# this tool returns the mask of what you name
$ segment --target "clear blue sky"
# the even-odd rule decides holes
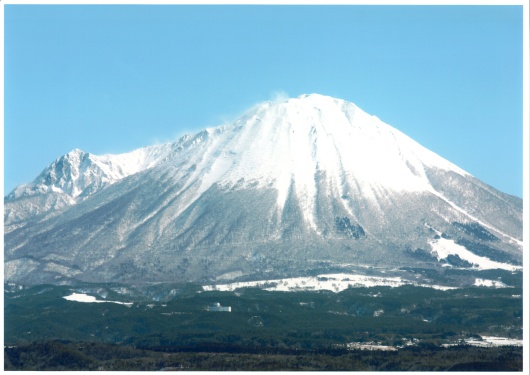
[[[33,180],[43,168],[59,156],[75,148],[98,154],[125,152],[157,142],[171,141],[186,133],[221,124],[258,102],[270,99],[280,91],[294,97],[304,93],[320,93],[351,101],[487,183],[507,193],[522,197],[522,6],[153,6],[5,5],[5,116],[4,120],[5,160],[4,195],[19,184]]]

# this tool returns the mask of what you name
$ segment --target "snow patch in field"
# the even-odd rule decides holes
[[[128,306],[130,306],[134,303],[130,302],[109,301],[101,300],[97,300],[96,297],[87,295],[88,294],[80,293],[72,293],[72,294],[68,296],[64,296],[63,298],[70,301],[80,302],[87,303],[111,303],[120,304]]]
[[[476,278],[475,281],[474,286],[481,286],[499,288],[507,288],[508,286],[500,281],[496,280],[492,280]]]

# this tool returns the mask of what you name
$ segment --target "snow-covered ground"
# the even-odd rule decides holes
[[[347,349],[353,350],[357,349],[358,350],[369,350],[388,351],[394,351],[398,350],[396,347],[387,345],[382,345],[379,343],[365,343],[354,342],[346,344]]]
[[[472,339],[465,340],[467,344],[475,346],[488,346],[486,347],[495,346],[523,346],[523,340],[519,339],[514,339],[502,337],[486,336],[482,336],[482,341],[479,341]]]
[[[454,287],[443,286],[439,285],[428,285],[420,284],[397,277],[383,277],[341,273],[339,274],[324,274],[313,277],[302,277],[255,281],[228,283],[230,284],[211,285],[203,286],[203,290],[208,291],[216,290],[221,291],[233,291],[239,288],[256,287],[270,291],[292,291],[329,290],[335,292],[339,292],[351,287],[368,287],[383,286],[398,287],[404,285],[413,285],[433,288],[442,290],[455,289]]]
[[[68,296],[64,296],[63,298],[70,301],[80,302],[87,303],[113,303],[120,304],[128,306],[130,306],[134,303],[130,302],[109,301],[105,300],[97,300],[96,297],[87,295],[88,294],[80,293],[72,293],[72,294]]]
[[[473,346],[482,347],[511,346],[523,346],[523,340],[519,339],[514,339],[502,337],[488,336],[482,336],[481,339],[471,338],[455,342],[442,344],[441,347],[450,347],[465,344]],[[382,342],[352,342],[346,344],[346,348],[352,350],[368,350],[391,351],[395,351],[406,346],[415,346],[421,341],[417,339],[410,340],[404,339],[404,345],[398,346],[382,345]]]
[[[482,286],[498,288],[504,288],[508,287],[508,286],[500,281],[496,280],[492,280],[476,278],[475,281],[474,285],[477,286]]]
[[[481,336],[481,339],[473,338],[464,339],[464,343],[468,345],[480,347],[510,346],[523,346],[523,339],[516,339],[503,337],[487,336]],[[448,347],[462,344],[459,342],[444,344],[441,346]]]

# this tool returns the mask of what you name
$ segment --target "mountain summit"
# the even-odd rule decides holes
[[[146,147],[125,154],[98,156],[75,150],[57,159],[31,183],[18,187],[5,198],[5,277],[7,281],[26,283],[63,282],[70,280],[136,282],[201,282],[268,279],[278,277],[307,275],[324,270],[367,269],[371,272],[397,270],[405,274],[415,267],[436,270],[520,269],[522,257],[522,200],[497,191],[350,102],[312,93],[280,102],[266,102],[255,106],[233,123],[185,136],[173,143]]]

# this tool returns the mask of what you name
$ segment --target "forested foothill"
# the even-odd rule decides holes
[[[410,286],[392,287],[351,288],[338,293],[327,291],[270,292],[254,288],[239,289],[232,292],[204,291],[196,284],[163,284],[131,287],[117,284],[84,284],[65,286],[42,285],[30,287],[5,284],[4,323],[4,356],[5,370],[315,370],[522,371],[522,346],[470,346],[470,338],[479,342],[488,336],[522,339],[522,288],[517,286],[502,288],[475,287],[447,290]],[[94,296],[97,300],[114,302],[87,303],[65,300],[74,292]],[[521,285],[521,275],[506,272],[498,275],[505,284]],[[214,303],[231,307],[231,312],[212,312],[207,309]],[[387,350],[365,350],[371,347]]]

